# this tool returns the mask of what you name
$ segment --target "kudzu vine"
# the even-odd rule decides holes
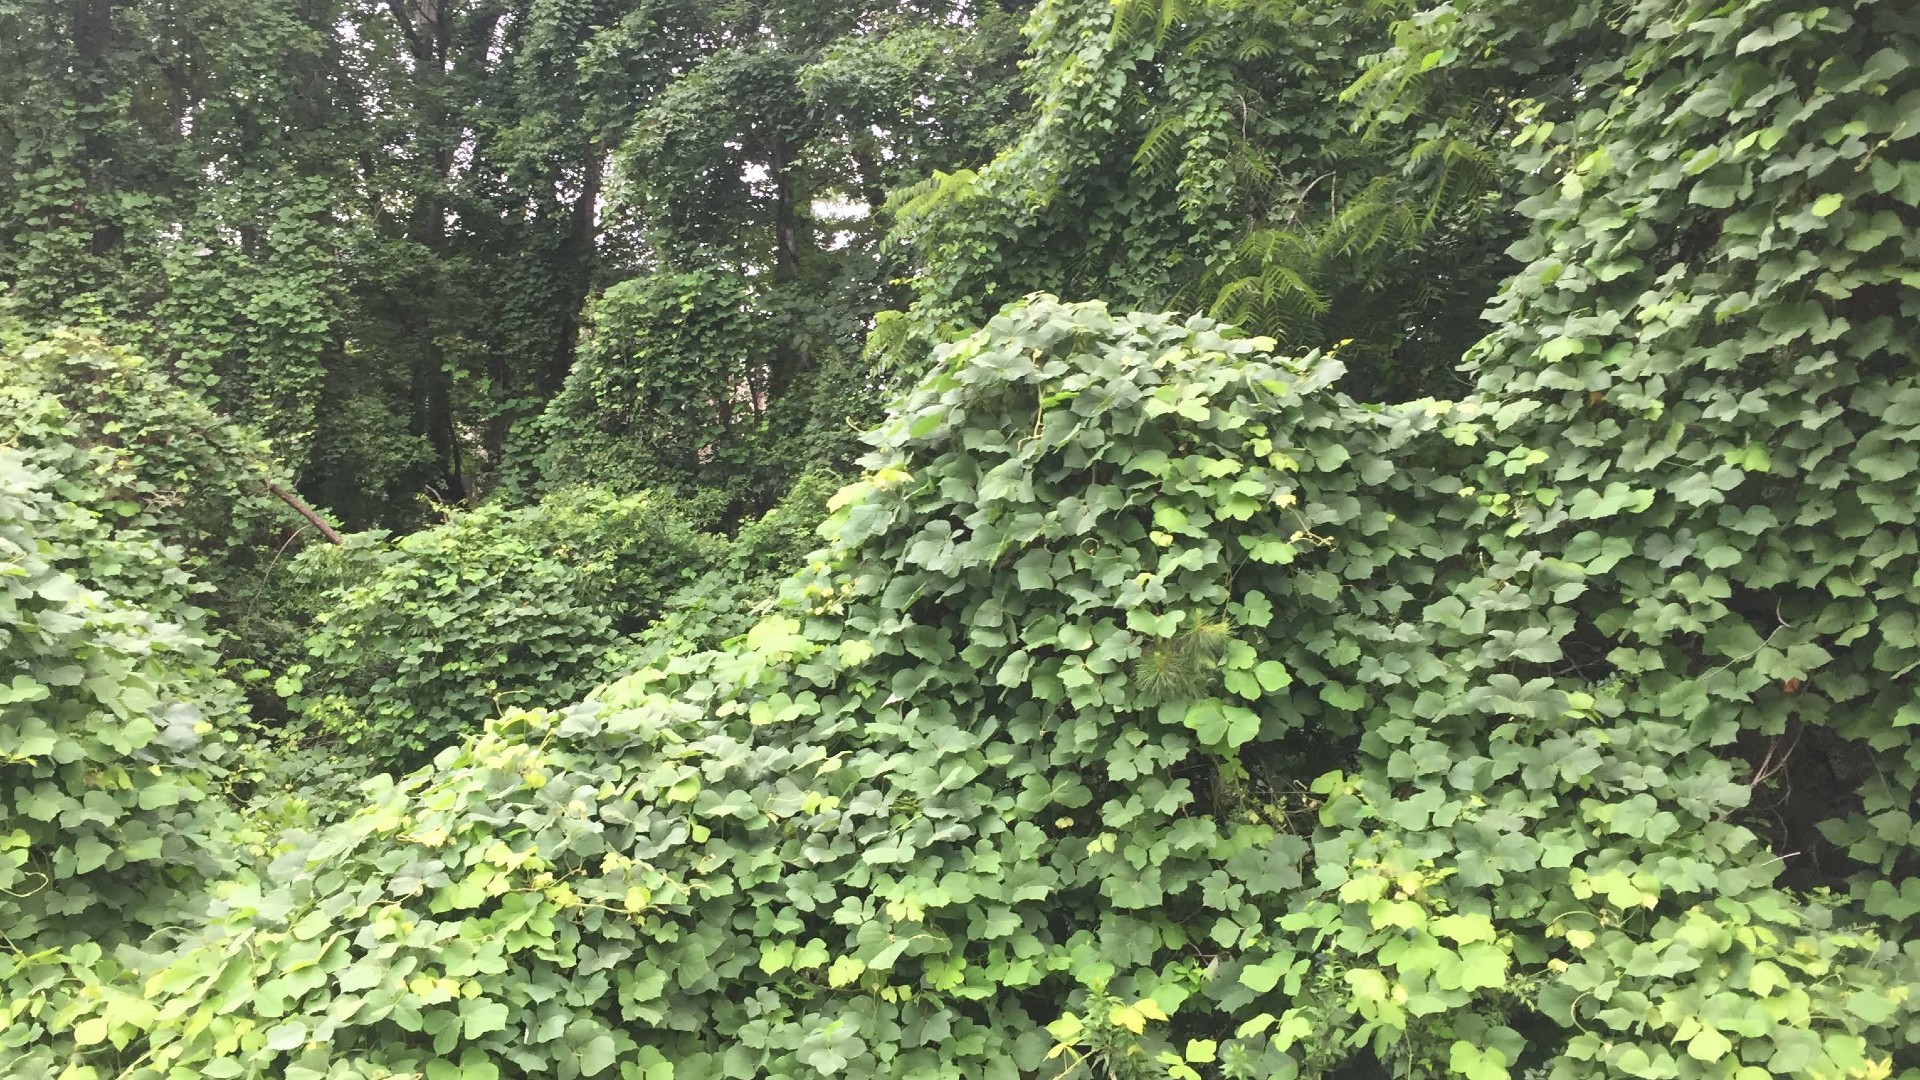
[[[1341,349],[1289,351],[1210,320],[1029,295],[934,351],[869,440],[860,478],[831,498],[818,549],[743,634],[708,649],[670,647],[574,704],[509,709],[417,773],[366,782],[363,807],[336,824],[268,836],[259,859],[233,856],[229,812],[196,795],[221,766],[205,740],[161,743],[73,664],[148,664],[132,713],[219,700],[224,689],[193,647],[145,652],[141,642],[192,638],[197,614],[104,571],[94,600],[48,554],[61,545],[152,566],[89,536],[109,498],[62,458],[41,428],[0,497],[6,655],[28,669],[0,698],[7,813],[0,868],[15,918],[0,951],[0,1076],[381,1078],[1028,1077],[1292,1077],[1363,1071],[1470,1078],[1920,1076],[1915,667],[1920,666],[1920,365],[1915,365],[1920,17],[1888,4],[1653,0],[1609,8],[1482,0],[1402,22],[1372,86],[1413,115],[1432,79],[1472,80],[1514,35],[1577,46],[1579,92],[1515,99],[1506,162],[1529,224],[1460,398],[1373,405],[1343,393]],[[87,889],[154,897],[196,896],[165,924],[81,903]],[[173,822],[168,860],[130,859],[147,814]],[[82,852],[53,821],[103,838]]]

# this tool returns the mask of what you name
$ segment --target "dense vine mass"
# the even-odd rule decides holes
[[[3,1080],[933,1078],[1920,1079],[1920,10],[1882,0],[1391,0],[395,4],[19,2],[0,6],[0,241],[10,288],[0,306],[0,1076]]]

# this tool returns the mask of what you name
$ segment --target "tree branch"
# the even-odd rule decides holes
[[[269,490],[315,526],[330,543],[337,545],[344,544],[343,537],[298,496],[272,480],[266,480],[266,485]]]
[[[424,62],[430,58],[419,35],[410,15],[403,11],[398,0],[388,0],[388,6],[406,41],[410,52],[417,61]]]

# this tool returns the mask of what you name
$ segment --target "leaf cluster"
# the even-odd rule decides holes
[[[307,611],[295,624],[311,631],[285,678],[293,707],[307,726],[384,765],[409,767],[482,726],[488,718],[547,696],[575,697],[624,672],[630,636],[653,621],[674,591],[722,556],[723,541],[688,526],[666,498],[644,494],[618,496],[595,489],[571,489],[518,509],[491,506],[456,514],[447,523],[391,541],[382,533],[354,534],[345,545],[308,547],[287,569]]]

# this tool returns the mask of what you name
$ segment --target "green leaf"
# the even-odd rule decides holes
[[[510,1011],[507,1005],[479,998],[463,1000],[460,1007],[464,1038],[471,1040],[506,1028]]]
[[[1507,1068],[1508,1060],[1502,1051],[1493,1047],[1481,1047],[1464,1040],[1457,1040],[1450,1045],[1448,1065],[1451,1071],[1472,1080],[1507,1080],[1509,1073]]]
[[[828,972],[829,986],[838,987],[849,985],[860,977],[866,971],[866,964],[857,958],[843,954],[833,960]]]
[[[305,1024],[297,1020],[288,1020],[267,1029],[265,1042],[269,1050],[284,1052],[293,1050],[301,1046],[307,1041],[308,1033]]]
[[[599,1075],[615,1062],[617,1055],[617,1044],[611,1035],[601,1033],[593,1036],[582,1045],[578,1052],[578,1064],[580,1075],[588,1077]]]
[[[762,944],[760,955],[759,966],[762,971],[770,975],[786,969],[792,964],[797,944],[789,940]]]
[[[1227,704],[1216,698],[1205,698],[1193,703],[1185,712],[1183,723],[1195,732],[1203,744],[1230,749],[1244,744],[1258,734],[1260,726],[1258,715],[1240,706]]]
[[[1891,1019],[1896,1011],[1896,1006],[1892,999],[1881,993],[1870,990],[1858,990],[1846,995],[1846,1010],[1869,1024],[1881,1024]]]
[[[1265,660],[1255,666],[1254,673],[1260,684],[1262,689],[1270,693],[1276,692],[1291,684],[1292,680],[1285,667],[1277,661]]]
[[[82,836],[73,844],[73,872],[77,874],[89,873],[103,866],[113,853],[113,849],[95,837],[91,836]]]
[[[1732,1042],[1713,1027],[1704,1027],[1686,1044],[1686,1052],[1690,1057],[1703,1062],[1712,1062],[1719,1061],[1732,1051]]]
[[[1250,965],[1242,969],[1239,976],[1240,983],[1258,993],[1268,993],[1274,989],[1290,968],[1290,964],[1285,959],[1275,958],[1259,964]]]
[[[88,1017],[73,1026],[73,1038],[76,1045],[85,1046],[99,1043],[105,1041],[108,1031],[108,1021],[103,1017]]]

